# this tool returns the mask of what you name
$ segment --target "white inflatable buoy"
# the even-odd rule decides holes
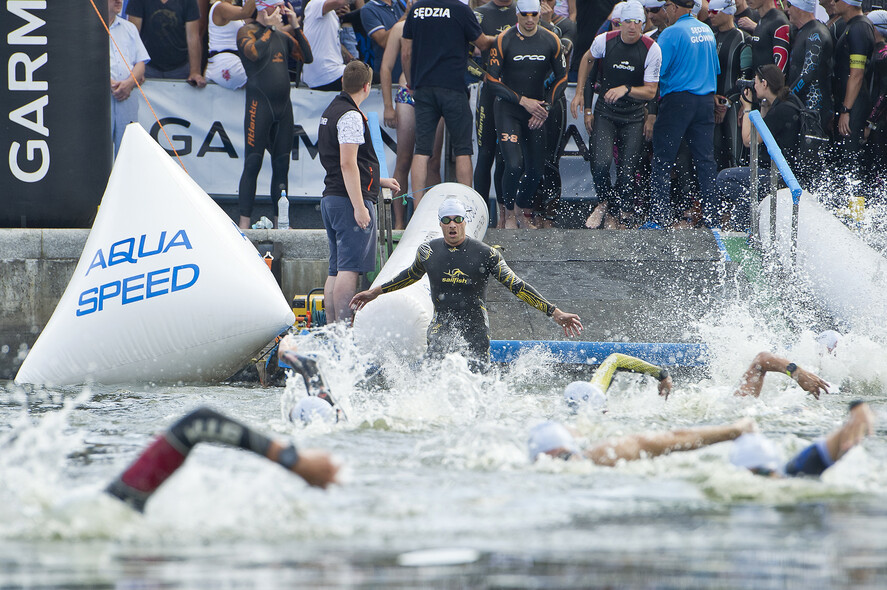
[[[56,309],[16,376],[16,383],[64,385],[85,383],[162,383],[219,381],[234,374],[249,358],[294,321],[292,310],[258,252],[232,221],[165,151],[137,124],[128,125],[97,216],[76,269]]]
[[[355,315],[353,326],[355,341],[363,348],[373,351],[381,358],[391,354],[397,357],[413,357],[422,355],[426,346],[426,331],[433,315],[433,308],[427,275],[420,281],[403,289],[380,296]],[[466,235],[481,241],[486,233],[489,219],[487,205],[479,194],[471,188],[461,184],[449,182],[437,185],[425,193],[393,253],[374,281],[372,286],[382,285],[413,264],[419,246],[432,239],[444,237],[436,214],[440,205],[446,198],[457,198],[463,202],[466,208]]]

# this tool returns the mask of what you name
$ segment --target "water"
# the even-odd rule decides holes
[[[699,330],[713,353],[710,376],[678,379],[676,391],[666,403],[657,397],[654,379],[622,374],[613,382],[607,414],[569,417],[559,395],[568,378],[544,354],[529,352],[510,368],[481,378],[470,373],[461,357],[448,357],[440,366],[387,367],[386,386],[364,376],[368,362],[338,333],[316,347],[327,380],[351,419],[347,424],[294,426],[282,417],[305,390],[300,380],[291,379],[285,390],[238,386],[177,387],[172,389],[91,387],[25,392],[6,382],[0,412],[0,588],[581,588],[626,587],[665,588],[881,588],[887,579],[885,395],[887,349],[859,335],[845,336],[834,356],[819,356],[812,332],[793,337],[759,325],[749,313],[731,309],[727,318],[704,320]],[[879,417],[878,432],[818,479],[766,480],[729,465],[729,444],[606,468],[585,462],[527,461],[526,433],[537,420],[552,418],[572,422],[586,440],[638,431],[727,422],[752,415],[787,457],[842,422],[850,399],[867,398]],[[199,444],[185,464],[151,499],[143,516],[100,492],[158,433],[191,408],[207,404],[277,437],[293,437],[299,446],[328,448],[345,463],[342,485],[325,492],[311,488],[276,465],[243,451]],[[729,394],[751,357],[770,348],[854,391],[812,399],[787,378],[770,374],[760,399],[736,399]]]

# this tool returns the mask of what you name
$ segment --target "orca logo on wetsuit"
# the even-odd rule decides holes
[[[542,55],[516,55],[513,57],[513,61],[531,60],[534,61],[545,61],[546,57]]]

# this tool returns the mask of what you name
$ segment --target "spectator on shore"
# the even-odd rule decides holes
[[[145,65],[150,57],[142,42],[137,29],[134,25],[119,16],[122,9],[122,0],[108,0],[108,17],[110,57],[110,89],[112,97],[111,106],[111,127],[115,158],[119,150],[126,125],[138,121],[139,97],[131,95],[137,81],[140,85],[144,80]]]
[[[307,64],[312,62],[312,50],[301,29],[295,12],[281,0],[257,0],[256,20],[240,28],[237,38],[239,52],[247,77],[244,120],[244,135],[245,139],[244,166],[239,185],[239,228],[249,229],[255,197],[257,178],[261,168],[265,151],[269,153],[272,169],[270,192],[273,202],[288,191],[288,176],[293,140],[293,114],[290,93],[290,83],[287,60],[283,57],[289,55]],[[290,23],[284,27],[282,20],[283,13],[287,14]]]
[[[402,19],[404,13],[404,9],[398,0],[369,0],[360,10],[360,18],[367,35],[371,39],[373,56],[372,64],[374,71],[381,72],[383,56],[389,36],[390,30],[396,22]],[[392,78],[398,80],[402,71],[399,55],[392,71]]]
[[[754,106],[754,96],[759,101],[760,111],[765,123],[773,135],[790,167],[794,170],[798,168],[798,149],[801,131],[800,114],[803,105],[796,95],[790,93],[780,69],[773,63],[758,69],[755,78],[754,94],[747,88],[742,95],[742,139],[746,147],[750,146],[752,124],[748,116]],[[749,227],[750,213],[748,200],[750,177],[750,167],[735,167],[722,170],[718,175],[716,183],[722,206],[730,215],[730,226],[739,231],[745,231]],[[771,160],[765,148],[760,151],[759,173],[759,194],[763,194],[769,183]],[[759,134],[758,143],[763,141]]]
[[[199,27],[200,15],[196,0],[129,0],[126,9],[128,19],[138,28],[142,40],[151,58],[145,69],[145,78],[185,79],[190,85],[200,88],[205,87],[206,81],[202,74],[202,45]]]
[[[643,3],[647,18],[647,25],[644,33],[655,41],[661,33],[668,25],[668,21],[666,13],[664,9],[665,0],[643,0]]]
[[[343,91],[334,98],[321,117],[318,133],[318,152],[326,174],[321,209],[322,220],[327,233],[330,256],[328,276],[324,288],[324,303],[327,317],[330,322],[349,322],[352,316],[351,299],[357,293],[360,274],[375,270],[376,231],[375,205],[381,187],[400,191],[399,183],[393,178],[380,178],[379,164],[373,146],[366,118],[359,107],[371,92],[372,68],[360,60],[354,60],[345,67],[342,79]]]
[[[574,46],[573,57],[570,69],[570,79],[574,81],[584,55],[597,35],[597,31],[606,20],[617,2],[613,0],[572,0],[575,7],[572,19],[576,24],[577,31]]]
[[[606,221],[611,228],[623,227],[625,221],[637,218],[641,212],[635,209],[636,179],[644,142],[643,131],[646,103],[654,98],[657,92],[662,55],[658,44],[649,37],[642,34],[647,14],[639,2],[632,0],[623,7],[619,29],[596,37],[579,72],[576,94],[571,104],[573,117],[578,117],[578,109],[584,107],[585,126],[589,133],[592,150],[592,176],[599,203],[586,222],[587,227],[599,229]],[[610,175],[614,145],[618,148],[617,178],[615,186],[611,186]],[[597,60],[599,89],[586,83],[591,66]],[[592,109],[592,96],[598,94],[598,99]]]
[[[412,165],[412,172],[414,201],[418,204],[424,193],[428,163],[433,151],[433,143],[439,119],[443,118],[450,137],[456,162],[456,180],[470,188],[472,184],[472,117],[465,80],[469,42],[481,50],[489,48],[495,40],[493,36],[484,35],[471,9],[459,0],[421,0],[413,5],[407,15],[401,41],[402,66],[415,101],[416,125],[416,151]]]
[[[337,11],[348,6],[348,0],[309,0],[304,10],[304,23],[305,35],[311,45],[315,60],[303,68],[302,79],[310,89],[325,91],[342,91],[342,77],[345,67],[345,62],[339,34],[340,20]]]
[[[797,30],[791,51],[791,57],[787,78],[789,90],[796,95],[806,107],[819,112],[822,130],[827,130],[831,127],[834,110],[831,93],[833,45],[830,32],[826,26],[815,18],[815,12],[818,5],[815,0],[789,0],[790,5],[788,11],[791,23]]]
[[[872,62],[874,94],[872,109],[868,118],[864,136],[869,157],[865,168],[873,173],[875,186],[879,188],[882,195],[887,196],[887,10],[877,10],[868,14],[869,19],[873,22],[876,43]],[[880,202],[884,202],[883,196]]]
[[[662,53],[662,65],[660,73],[660,106],[653,132],[653,156],[649,221],[655,226],[664,227],[672,225],[673,219],[671,200],[671,171],[682,141],[686,138],[696,165],[703,201],[703,212],[706,223],[714,223],[718,207],[714,183],[717,170],[713,155],[714,103],[717,79],[720,69],[714,35],[710,28],[692,17],[693,0],[668,0],[665,5],[671,25],[659,36],[658,43]]]
[[[246,24],[244,19],[251,19],[256,11],[256,0],[246,0],[242,6],[235,5],[233,0],[216,0],[209,9],[208,26],[209,51],[206,72],[206,79],[218,85],[228,89],[237,89],[246,85],[247,77],[237,50],[237,34],[240,28]]]
[[[403,192],[407,191],[415,144],[415,115],[414,100],[406,85],[406,78],[401,71],[397,88],[393,93],[392,74],[395,63],[400,61],[400,46],[404,20],[400,20],[390,29],[382,62],[381,81],[381,92],[384,106],[383,119],[387,127],[397,129],[397,149],[395,167],[393,174]],[[438,125],[432,155],[428,162],[426,181],[432,186],[441,183],[440,169],[444,127],[442,120]],[[392,201],[394,216],[393,230],[406,229],[406,207],[403,199],[397,198]],[[407,10],[411,6],[412,2],[408,2]]]

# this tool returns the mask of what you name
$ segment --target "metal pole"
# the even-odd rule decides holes
[[[756,127],[752,123],[750,133],[750,159],[749,163],[750,175],[750,198],[749,202],[750,214],[750,232],[757,240],[759,222],[758,215],[758,203],[759,199],[758,188],[758,156],[759,150],[758,135]]]

